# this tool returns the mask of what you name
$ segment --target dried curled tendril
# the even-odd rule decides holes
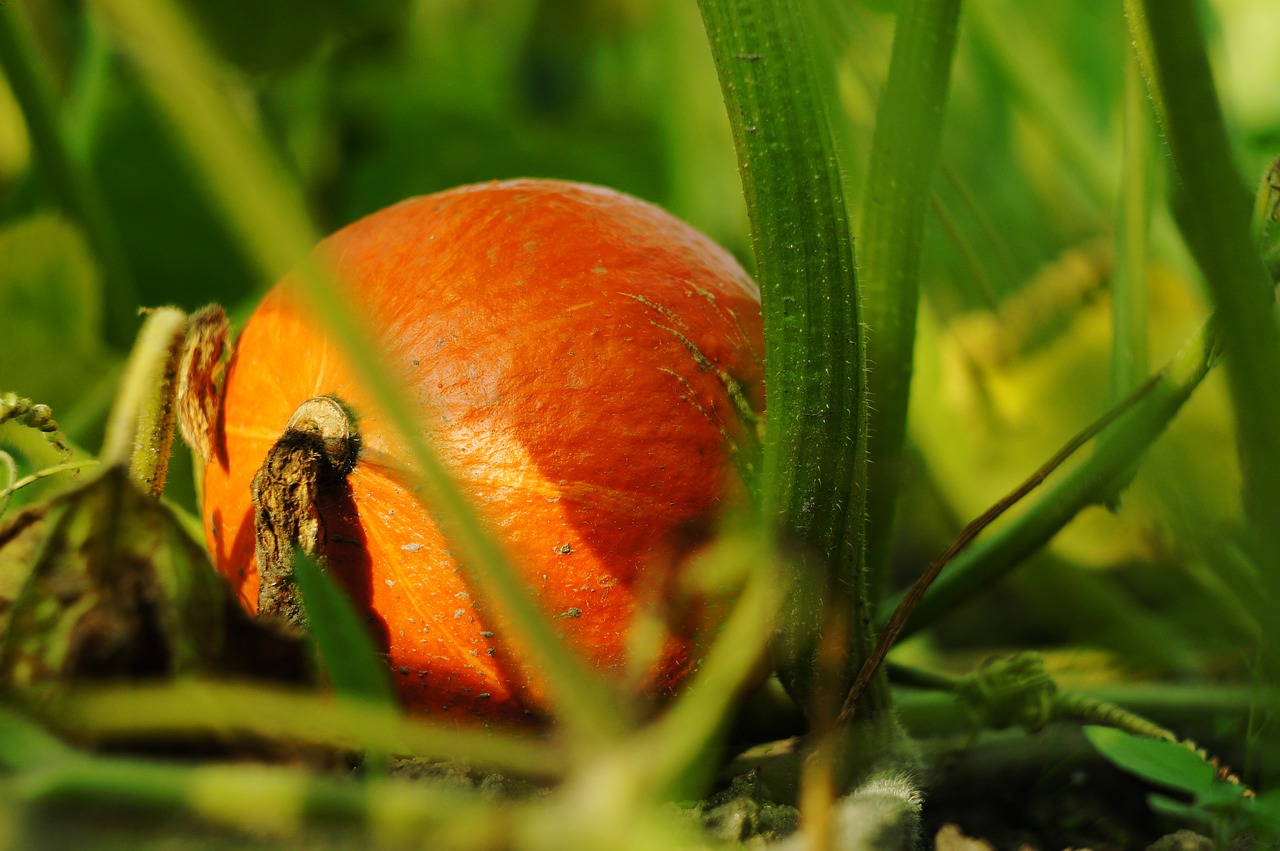
[[[43,478],[97,463],[92,460],[69,463],[71,452],[67,446],[49,407],[11,393],[0,395],[0,425],[12,421],[41,432],[49,443],[62,454],[64,463],[49,467],[19,478],[17,464],[11,453],[0,449],[0,467],[4,471],[7,484],[0,491],[0,515],[4,514],[14,493],[24,487]]]

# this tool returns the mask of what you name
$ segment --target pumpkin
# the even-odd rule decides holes
[[[437,452],[514,563],[535,600],[570,645],[601,675],[659,697],[672,691],[692,667],[715,619],[711,604],[683,594],[681,577],[728,503],[744,496],[742,469],[757,438],[764,400],[759,289],[726,250],[655,206],[605,188],[528,178],[464,187],[401,202],[349,225],[321,243],[316,251],[334,270],[381,347],[380,355],[403,383]],[[545,715],[552,710],[538,676],[486,603],[434,518],[408,483],[406,454],[338,349],[304,308],[289,277],[268,293],[240,333],[226,371],[203,480],[203,522],[214,562],[252,612],[260,600],[253,481],[300,406],[317,398],[350,413],[359,442],[337,485],[324,488],[316,506],[324,532],[323,562],[371,625],[407,706],[431,712],[486,718]],[[660,651],[638,676],[628,670],[628,636],[638,617],[656,612],[666,628]]]

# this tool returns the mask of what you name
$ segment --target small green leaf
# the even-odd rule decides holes
[[[1217,781],[1215,768],[1184,744],[1139,737],[1110,727],[1088,726],[1084,730],[1085,735],[1102,756],[1118,767],[1152,783],[1201,796],[1211,794]]]
[[[294,551],[294,579],[305,606],[310,633],[335,691],[346,696],[394,706],[395,700],[385,663],[378,655],[372,641],[347,597],[323,571],[315,560],[300,551]]]

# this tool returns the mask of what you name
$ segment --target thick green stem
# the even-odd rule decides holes
[[[872,640],[863,589],[863,529],[865,508],[867,404],[863,338],[852,241],[841,180],[826,110],[829,68],[820,71],[805,20],[806,6],[786,0],[701,0],[700,5],[727,107],[747,203],[762,295],[767,360],[768,416],[764,447],[762,494],[764,514],[797,542],[800,555],[773,649],[781,680],[812,716],[822,631],[833,622],[849,637],[840,650],[835,679],[824,686],[827,701],[848,686]]]
[[[869,458],[867,544],[868,588],[870,599],[877,599],[883,573],[887,568],[901,473],[901,462],[913,361],[922,241],[931,188],[939,156],[961,0],[914,0],[900,7],[888,78],[882,94],[874,133],[864,205],[861,256],[867,339],[868,385],[871,401]]]
[[[178,366],[187,325],[186,314],[174,307],[162,307],[151,311],[140,332],[122,378],[115,406],[108,421],[101,457],[104,464],[127,464],[132,480],[145,491],[157,497],[162,494],[166,479],[175,423]]]

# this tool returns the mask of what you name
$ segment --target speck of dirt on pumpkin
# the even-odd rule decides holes
[[[402,546],[402,549],[409,552],[417,552],[421,549],[422,545],[418,543],[411,543]]]

